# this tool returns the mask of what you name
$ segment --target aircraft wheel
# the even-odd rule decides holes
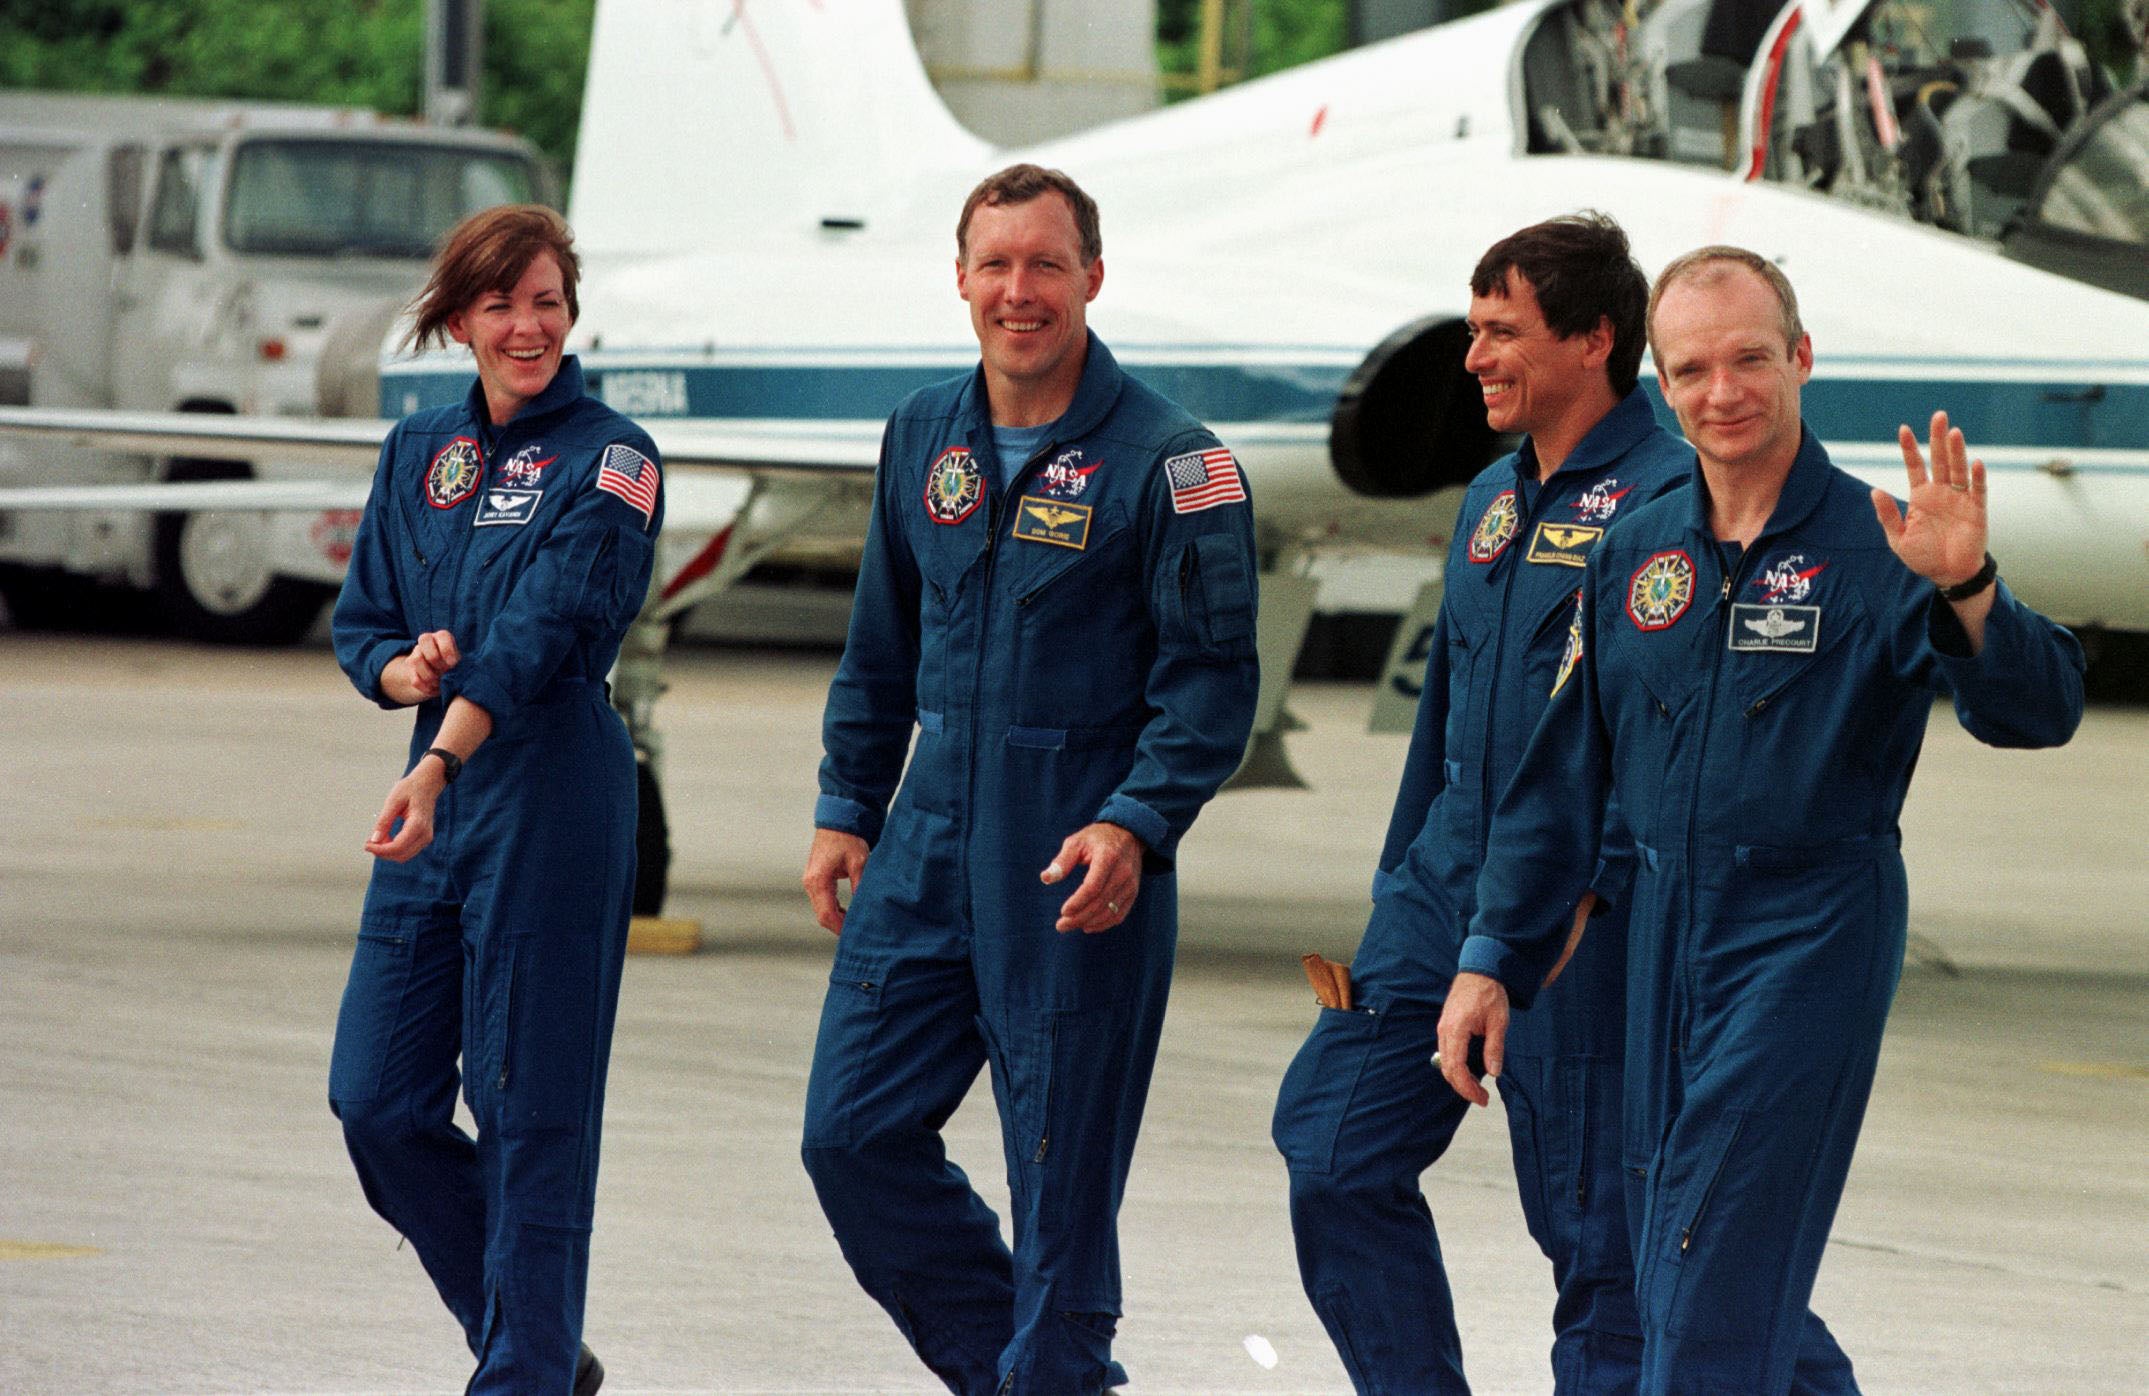
[[[267,521],[256,513],[214,511],[190,514],[163,514],[154,523],[158,603],[170,627],[181,635],[215,643],[270,646],[292,645],[308,633],[334,588],[275,575],[270,564]],[[247,467],[233,462],[174,462],[168,479],[183,480],[247,477]]]
[[[647,763],[637,762],[638,816],[636,842],[636,872],[632,911],[637,916],[661,916],[668,889],[668,875],[671,856],[668,822],[664,808],[660,783]]]

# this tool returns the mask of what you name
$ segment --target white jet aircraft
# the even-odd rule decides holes
[[[1109,274],[1090,321],[1126,366],[1212,424],[1249,471],[1264,552],[1262,731],[1272,734],[1312,600],[1308,562],[1330,550],[1440,550],[1463,485],[1499,450],[1462,359],[1468,274],[1483,247],[1528,222],[1583,207],[1617,216],[1650,269],[1701,243],[1741,243],[1779,260],[1798,287],[1817,356],[1805,413],[1841,465],[1899,489],[1896,426],[1947,408],[1989,465],[1995,549],[2019,594],[2072,624],[2149,631],[2149,87],[2113,94],[2052,17],[2009,0],[1797,0],[1779,12],[1733,0],[1666,0],[1645,14],[1606,0],[1529,0],[1020,152],[992,150],[956,124],[926,82],[898,0],[787,5],[609,0],[599,5],[570,214],[586,264],[575,346],[603,396],[647,425],[667,460],[669,555],[615,680],[641,750],[657,754],[651,711],[667,621],[780,549],[859,546],[882,419],[907,390],[972,366],[976,348],[953,290],[953,227],[963,194],[980,176],[1019,157],[1069,170],[1100,200]],[[134,494],[7,490],[0,507],[313,508],[357,505],[384,422],[262,423],[0,411],[0,431],[148,452],[350,461],[340,484],[250,482],[137,487]],[[467,355],[379,362],[379,407],[392,417],[463,393]],[[1389,688],[1408,700],[1434,597],[1426,594],[1400,640]],[[661,897],[662,835],[645,854],[643,911]]]

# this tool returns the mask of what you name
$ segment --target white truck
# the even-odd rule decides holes
[[[417,291],[438,237],[468,213],[503,202],[558,202],[549,171],[528,142],[495,133],[412,124],[356,109],[0,92],[0,404],[164,412],[320,414],[315,371],[332,324]],[[285,643],[305,633],[343,572],[357,510],[326,514],[77,512],[0,514],[0,592],[18,626],[73,622],[116,585],[151,594],[165,621],[185,635],[238,643]],[[0,484],[318,476],[319,467],[126,456],[60,447],[0,446]]]

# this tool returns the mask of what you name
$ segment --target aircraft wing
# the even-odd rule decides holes
[[[384,420],[292,418],[0,407],[0,437],[127,453],[243,461],[262,459],[328,468],[332,473],[313,479],[150,482],[0,488],[0,510],[112,509],[292,511],[303,512],[363,507],[371,470],[391,423]],[[803,422],[661,419],[645,423],[667,467],[671,517],[685,524],[678,510],[703,499],[737,509],[737,489],[707,477],[869,478],[878,460],[879,422]]]

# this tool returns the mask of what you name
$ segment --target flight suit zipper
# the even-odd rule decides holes
[[[967,870],[970,823],[976,819],[978,800],[977,784],[982,740],[979,720],[985,652],[989,646],[994,577],[1001,529],[1003,504],[1016,496],[1029,471],[1048,452],[1057,448],[1057,442],[1048,442],[1035,452],[1001,489],[994,493],[988,506],[988,535],[984,573],[982,577],[974,654],[972,660],[973,677],[967,755],[964,849],[964,887],[965,921],[975,928],[974,889]]]
[[[1690,783],[1685,844],[1684,895],[1681,943],[1683,965],[1680,977],[1684,1001],[1677,1011],[1673,1034],[1673,1052],[1683,1056],[1690,1047],[1689,1031],[1696,994],[1694,971],[1698,895],[1696,885],[1698,820],[1721,664],[1719,655],[1712,653],[1709,659],[1707,688],[1700,716],[1701,728],[1695,756],[1694,777]],[[1725,605],[1733,590],[1737,571],[1743,568],[1751,548],[1742,552],[1737,568],[1725,567],[1721,542],[1712,537],[1710,552],[1724,573],[1713,607],[1723,615],[1723,644],[1728,644],[1730,609]]]

